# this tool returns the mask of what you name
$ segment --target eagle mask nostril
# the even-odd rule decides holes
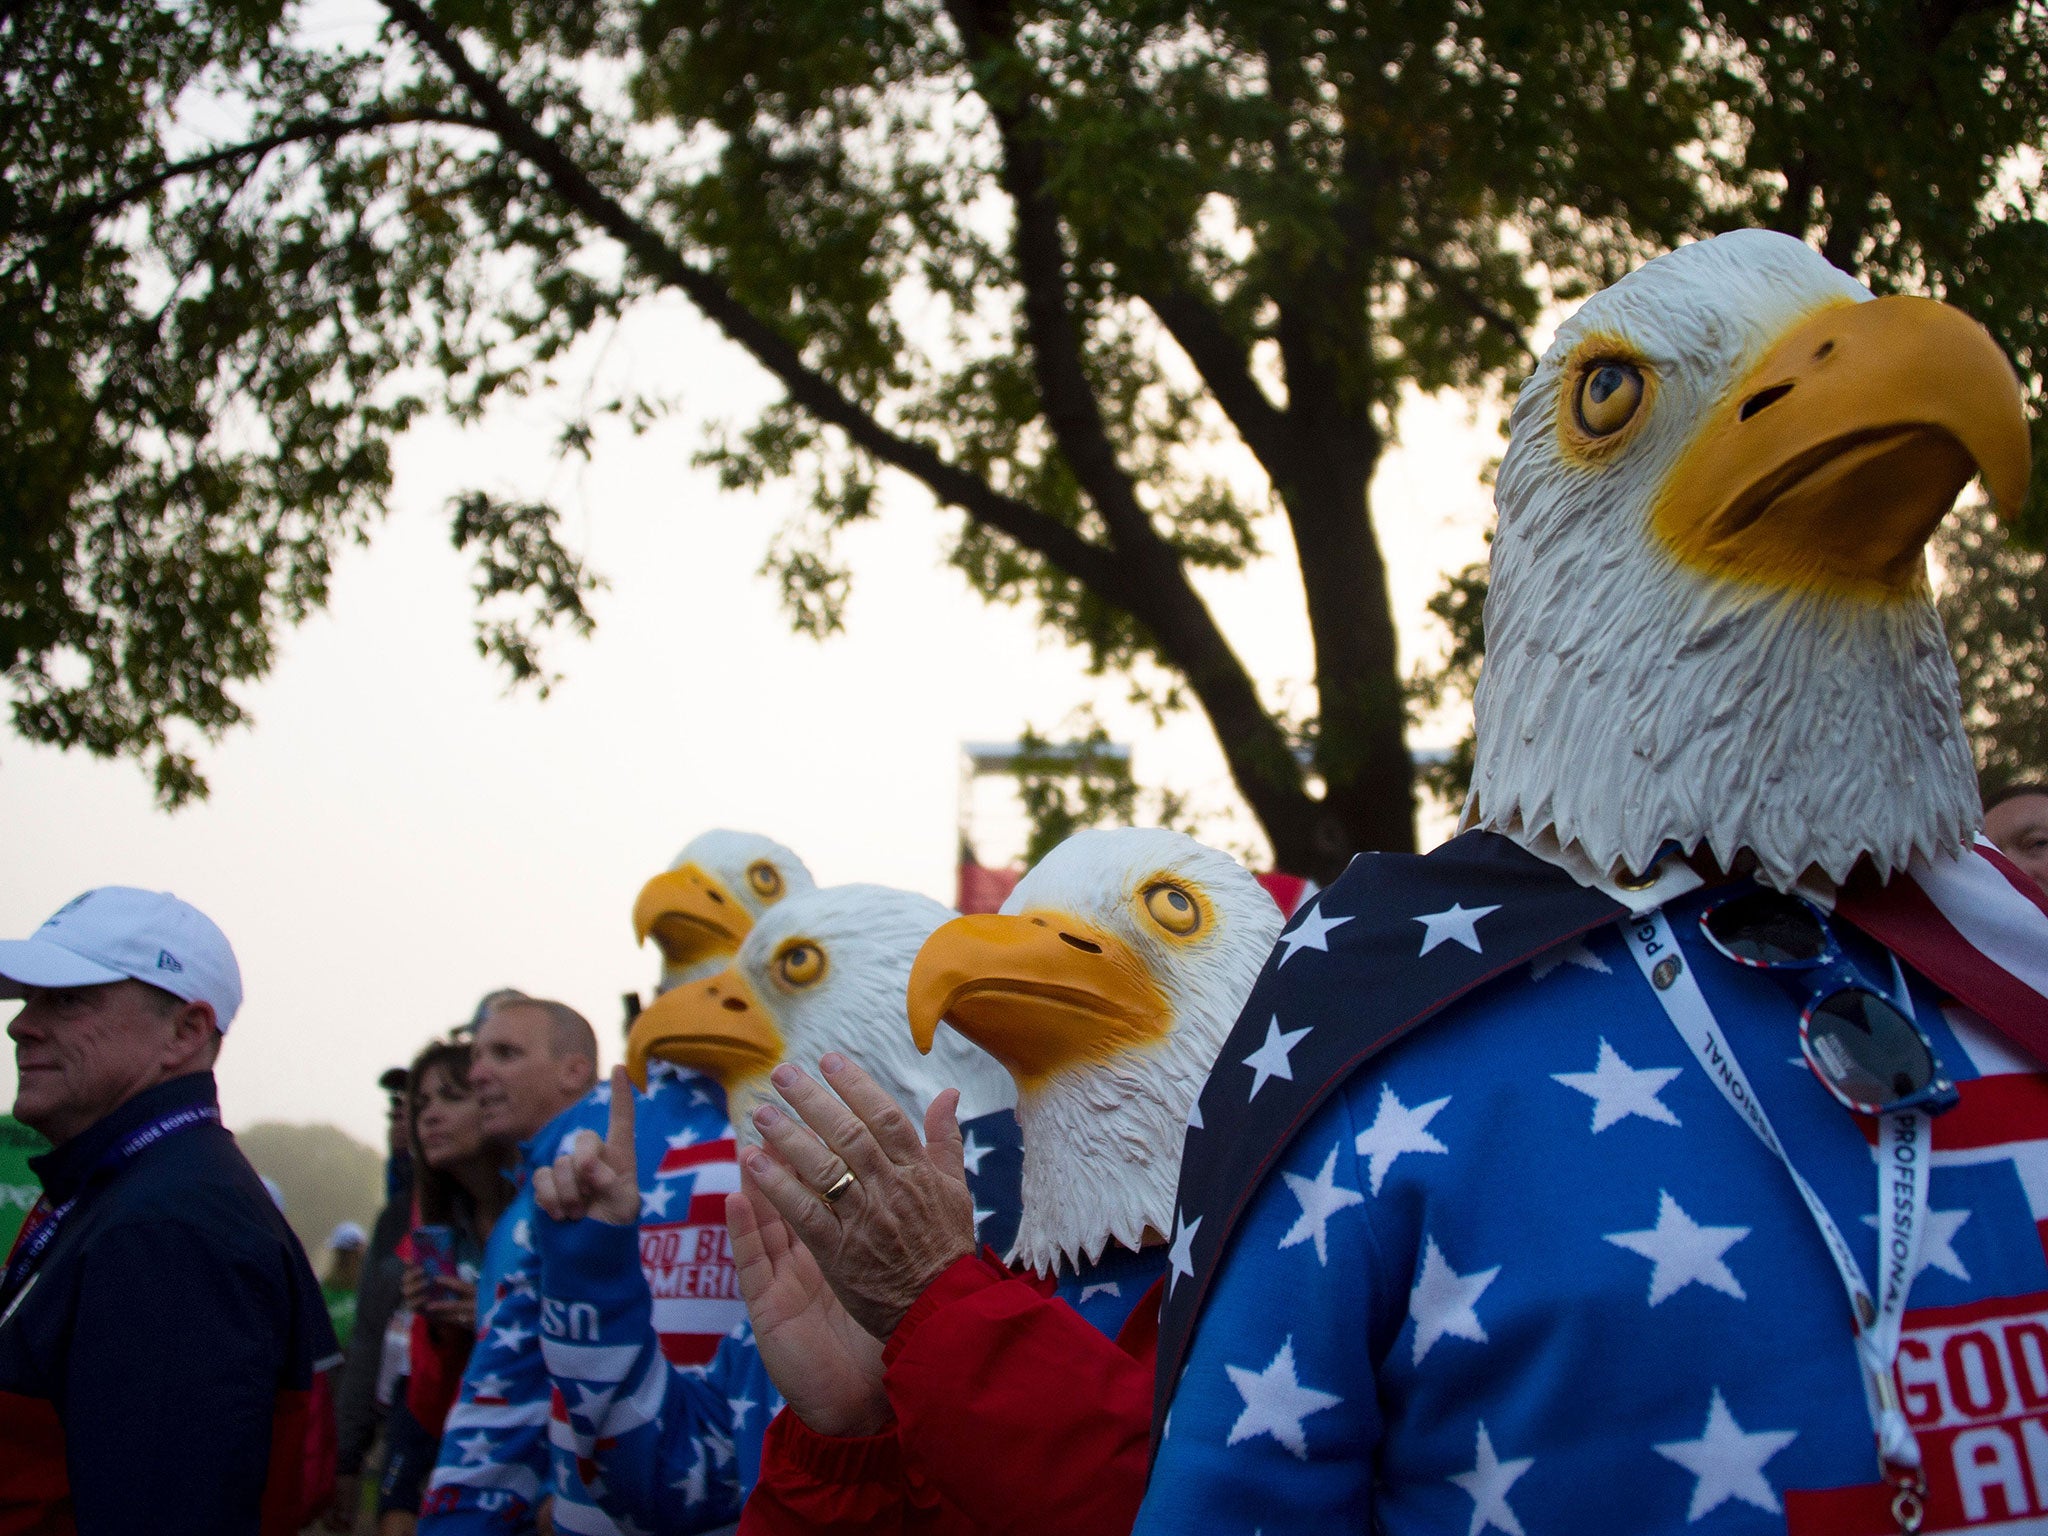
[[[1770,387],[1749,398],[1740,409],[1739,420],[1747,421],[1791,393],[1794,387],[1790,382]]]
[[[1075,936],[1062,931],[1058,937],[1068,945],[1082,951],[1093,954],[1099,954],[1103,953],[1101,945]]]
[[[723,999],[721,1005],[726,1011],[739,1012],[748,1011],[748,1005],[743,999],[736,997],[730,997]]]

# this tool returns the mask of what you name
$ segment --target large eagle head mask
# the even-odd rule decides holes
[[[1487,658],[1475,701],[1478,751],[1465,820],[1581,860],[1603,878],[1641,872],[1671,842],[1776,885],[1842,880],[1866,857],[1882,878],[1919,856],[1953,853],[1975,832],[1981,810],[1950,657],[1932,600],[1924,544],[1973,476],[2008,514],[2025,495],[2030,454],[2018,380],[1989,334],[1958,310],[1922,297],[1877,297],[1794,238],[1747,230],[1679,248],[1594,296],[1565,324],[1517,401],[1498,483],[1499,518],[1485,615]]]

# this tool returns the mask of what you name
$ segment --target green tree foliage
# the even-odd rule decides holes
[[[2040,394],[2048,234],[2013,152],[2048,137],[2048,15],[2012,0],[1864,0],[1821,7],[1652,0],[1625,10],[1524,0],[1035,4],[985,0],[379,0],[376,36],[312,28],[294,0],[21,0],[0,12],[0,401],[0,648],[19,730],[34,738],[150,757],[169,802],[200,787],[189,744],[238,720],[232,687],[268,666],[275,632],[321,601],[334,549],[368,532],[388,490],[390,440],[429,406],[473,416],[502,393],[544,387],[569,345],[661,290],[677,291],[778,382],[783,397],[704,447],[730,487],[793,479],[811,494],[769,561],[800,628],[832,632],[850,583],[833,537],[874,510],[884,478],[908,479],[953,513],[947,556],[990,601],[1018,603],[1159,706],[1202,708],[1281,865],[1327,878],[1355,848],[1410,845],[1414,780],[1384,567],[1368,491],[1408,390],[1501,389],[1527,369],[1530,324],[1680,238],[1758,222],[1804,234],[1875,284],[1952,294],[1990,324]],[[552,508],[469,497],[455,507],[455,537],[478,554],[482,646],[543,679],[536,639],[551,623],[583,628],[590,576],[556,538]],[[1281,518],[1296,553],[1314,650],[1312,715],[1275,708],[1197,591],[1196,575],[1240,568]],[[589,451],[594,421],[574,421],[562,451]]]
[[[1020,735],[1021,752],[1013,765],[1020,803],[1031,829],[1021,861],[1028,868],[1077,830],[1104,825],[1131,825],[1136,817],[1139,795],[1127,755],[1111,753],[1108,732],[1098,724],[1084,736],[1055,744],[1028,727]]]
[[[1934,553],[1943,576],[1939,602],[1958,670],[1964,713],[1981,773],[1988,786],[2048,777],[2048,587],[2041,553],[2022,547],[1999,526],[1985,503],[1976,500],[1958,509],[1935,535]]]
[[[1731,206],[1739,218],[1801,236],[1879,293],[1922,292],[1958,305],[1986,324],[2018,368],[2031,408],[2036,465],[2048,464],[2048,414],[2042,410],[2048,363],[2048,180],[2040,163],[2048,74],[2041,13],[1992,3],[1802,7],[1738,6],[1717,11],[1735,74],[1748,82],[1727,105],[1748,126],[1735,181],[1778,185],[1778,191]],[[1944,576],[1939,600],[1962,682],[1966,721],[1987,779],[2039,773],[2048,761],[2048,594],[2035,551],[2048,544],[2048,474],[2036,473],[2027,506],[2010,529],[1999,529],[1982,503],[1966,502],[1938,532],[1932,550]],[[1485,567],[1473,566],[1451,577],[1428,606],[1449,635],[1444,657],[1411,679],[1411,706],[1426,710],[1471,694],[1484,652]],[[1470,784],[1472,741],[1468,732],[1445,763],[1424,775],[1430,788],[1455,803]]]

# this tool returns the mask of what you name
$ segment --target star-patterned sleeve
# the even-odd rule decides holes
[[[653,1529],[677,1534],[710,1530],[733,1522],[758,1473],[762,1430],[779,1405],[745,1324],[724,1340],[707,1365],[677,1367],[665,1359],[653,1321],[652,1297],[640,1260],[640,1231],[588,1219],[569,1224],[545,1222],[541,1232],[542,1349],[556,1394],[553,1426],[557,1502],[592,1500],[622,1533]]]
[[[1369,1193],[1393,1151],[1389,1139],[1359,1134],[1347,1096],[1338,1094],[1309,1122],[1253,1199],[1217,1275],[1178,1385],[1134,1536],[1161,1536],[1198,1529],[1224,1536],[1368,1531],[1374,1527],[1370,1470],[1382,1426],[1375,1387],[1374,1350],[1361,1344],[1385,1333],[1382,1296],[1389,1289],[1366,1210]],[[1416,1124],[1409,1140],[1428,1140],[1426,1124]]]
[[[472,1532],[502,1536],[509,1519],[544,1495],[549,1463],[548,1430],[549,1384],[540,1352],[532,1346],[539,1330],[540,1306],[532,1232],[536,1214],[529,1189],[522,1188],[492,1233],[479,1286],[480,1316],[477,1341],[443,1432],[439,1457],[421,1508],[421,1536],[463,1536]]]

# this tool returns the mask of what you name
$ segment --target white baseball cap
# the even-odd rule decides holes
[[[223,932],[200,911],[168,893],[112,885],[88,891],[60,908],[28,940],[0,941],[0,997],[23,997],[25,988],[70,988],[133,979],[153,985],[184,1000],[211,1004],[218,1029],[224,1033],[242,1001],[242,982],[233,950]]]
[[[343,1221],[330,1233],[327,1243],[329,1249],[337,1252],[364,1248],[367,1244],[367,1236],[362,1226],[355,1221]]]

